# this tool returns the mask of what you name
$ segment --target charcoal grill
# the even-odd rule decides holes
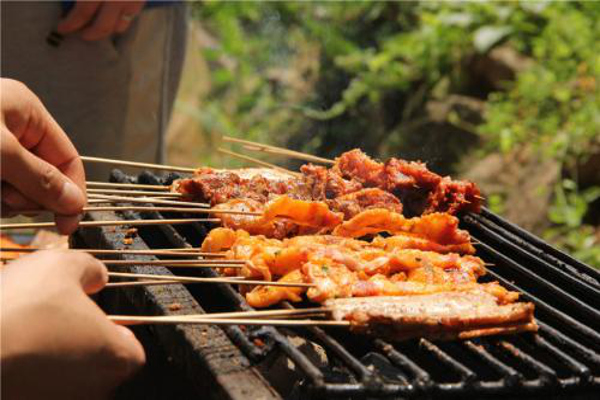
[[[504,286],[522,293],[523,300],[535,302],[539,333],[450,342],[437,342],[424,339],[395,344],[354,335],[340,328],[323,329],[316,327],[294,329],[266,327],[168,325],[135,327],[136,333],[148,351],[148,365],[137,378],[120,388],[117,397],[151,399],[184,398],[247,399],[464,398],[469,395],[478,398],[544,398],[553,397],[585,399],[599,397],[600,389],[600,272],[574,259],[485,209],[482,213],[462,216],[461,224],[477,242],[478,255],[491,264],[486,279],[500,281]],[[229,284],[169,285],[104,290],[98,298],[99,304],[108,312],[117,314],[170,315],[241,310],[251,310],[243,298]],[[193,225],[140,227],[131,247],[136,249],[198,246],[207,232],[205,225]],[[125,228],[104,227],[80,229],[72,239],[78,247],[121,248]],[[178,175],[161,178],[147,172],[133,178],[115,169],[110,181],[153,184],[170,184]],[[136,266],[119,269],[132,272],[216,276],[213,270],[152,268]],[[126,212],[122,214],[94,213],[87,218],[95,219],[170,218],[170,214]]]

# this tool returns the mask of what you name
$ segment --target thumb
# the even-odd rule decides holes
[[[142,366],[146,361],[144,349],[142,345],[131,330],[125,326],[115,325],[120,337],[121,343],[127,350],[129,368],[125,372],[126,377],[130,375]]]
[[[64,273],[63,278],[77,282],[85,294],[89,295],[99,292],[105,286],[108,281],[108,272],[106,266],[99,260],[89,254],[82,252],[70,250],[49,250],[51,251],[36,252],[43,257],[55,257],[55,264],[61,266],[60,270]]]
[[[80,213],[85,203],[85,195],[76,184],[56,167],[33,154],[23,147],[13,135],[3,129],[2,136],[2,168],[3,180],[9,183],[25,196],[49,210],[62,215],[74,215]]]

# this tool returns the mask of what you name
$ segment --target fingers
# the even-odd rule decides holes
[[[108,281],[108,272],[105,265],[101,261],[86,253],[82,252],[68,251],[67,261],[69,262],[72,271],[71,273],[73,278],[78,280],[83,290],[87,294],[93,294],[102,290]]]
[[[103,39],[108,37],[116,31],[116,27],[122,12],[122,4],[118,3],[105,3],[100,9],[97,16],[89,27],[85,28],[81,33],[81,38],[85,40],[91,41]]]
[[[29,199],[24,196],[10,184],[4,183],[2,184],[1,195],[2,203],[6,208],[8,210],[13,213],[22,213],[23,211],[27,211],[42,210],[37,203]]]
[[[146,360],[144,350],[142,345],[135,336],[132,331],[125,327],[113,324],[116,334],[116,338],[115,355],[119,363],[123,367],[120,372],[118,379],[124,379],[130,376],[137,371],[140,367],[144,365]]]
[[[68,216],[58,215],[54,217],[58,233],[62,235],[69,235],[73,233],[78,227],[82,217],[82,215]]]
[[[140,12],[146,1],[110,1],[98,2],[78,1],[73,9],[59,24],[57,28],[58,33],[65,34],[81,31],[81,39],[92,41],[104,39],[115,33],[121,33],[126,31],[129,27],[134,17]]]
[[[57,27],[57,32],[61,34],[66,34],[75,32],[81,29],[90,23],[101,4],[101,1],[77,1],[72,9],[63,20],[60,21]]]
[[[118,33],[123,33],[128,29],[136,15],[139,14],[143,7],[145,2],[143,1],[132,1],[127,3],[123,8],[117,24],[115,30]]]
[[[3,145],[2,154],[6,153],[4,148],[8,141],[4,134],[9,133],[15,136],[21,145],[42,159],[55,166],[68,177],[85,193],[85,174],[83,164],[76,149],[65,133],[45,108],[39,99],[22,83],[8,79],[2,79],[2,113],[4,117],[4,123],[9,132],[2,132],[2,139]],[[17,151],[13,147],[10,151]]]
[[[18,214],[22,214],[28,216],[35,216],[43,209],[35,202],[27,198],[11,185],[7,184],[2,184],[2,215],[6,217],[11,217]],[[55,217],[55,221],[59,234],[68,235],[75,231],[77,228],[81,219],[81,215],[69,216],[56,214]]]
[[[96,320],[99,325],[99,329],[103,332],[103,339],[106,344],[108,369],[117,383],[130,376],[145,363],[145,353],[141,344],[129,329],[117,325],[108,320],[96,304],[91,304],[98,310]],[[89,295],[96,293],[102,289],[108,281],[108,273],[105,265],[91,255],[82,252],[65,251],[56,253],[58,257],[63,257],[63,262],[68,262],[70,269],[68,273],[71,279],[77,280],[84,292]]]
[[[14,136],[4,130],[2,130],[2,157],[1,161],[3,180],[9,183],[25,197],[35,201],[42,206],[58,214],[69,215],[75,215],[81,212],[86,202],[85,195],[77,185],[56,167],[26,150],[19,144]]]

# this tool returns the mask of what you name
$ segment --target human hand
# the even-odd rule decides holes
[[[128,29],[135,16],[139,14],[144,6],[146,0],[130,1],[84,1],[80,0],[75,3],[73,8],[59,23],[57,27],[57,32],[61,34],[67,34],[74,33],[79,31],[82,39],[92,41],[104,39],[116,33],[123,33]]]
[[[0,148],[2,191],[1,195],[3,215],[44,208],[54,212],[59,233],[68,234],[75,230],[79,221],[79,216],[86,202],[84,169],[78,153],[64,132],[35,95],[22,83],[8,79],[0,79],[0,91],[2,95],[0,106]]]
[[[131,331],[110,321],[102,311],[87,295],[100,291],[108,279],[106,268],[101,262],[84,253],[65,250],[39,252],[19,259],[4,267],[1,273],[2,285],[2,324],[1,359],[2,399],[9,399],[96,399],[107,398],[111,391],[145,362],[144,350]]]

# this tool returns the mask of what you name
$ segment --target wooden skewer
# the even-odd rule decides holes
[[[321,315],[330,313],[329,309],[322,307],[312,307],[314,308],[294,309],[260,310],[258,311],[246,311],[232,312],[214,313],[202,314],[186,315],[185,318],[196,319],[204,319],[217,318],[221,319],[236,318],[250,318],[271,317],[294,316]],[[156,318],[167,320],[177,318],[181,318],[181,316],[162,316]]]
[[[83,252],[94,255],[121,255],[125,254],[138,255],[155,255],[162,256],[185,257],[223,257],[224,253],[214,253],[200,252],[198,248],[193,249],[193,251],[183,251],[184,249],[177,251],[176,249],[152,250],[144,250],[122,249],[118,250],[100,249],[68,249],[74,251]],[[29,247],[25,248],[11,247],[0,248],[0,252],[8,252],[31,253],[33,252],[47,250],[42,248],[33,248]]]
[[[179,172],[193,173],[197,170],[195,168],[183,167],[140,162],[127,161],[105,158],[100,157],[80,156],[81,160],[88,162],[107,164],[123,166],[141,168],[145,168]]]
[[[89,195],[88,197],[87,203],[88,205],[97,204],[105,204],[111,202],[107,200],[98,199],[94,198],[89,198]]]
[[[181,282],[177,281],[155,280],[146,280],[144,281],[139,281],[117,282],[111,282],[106,284],[105,287],[108,288],[128,287],[147,286],[157,285],[174,284],[178,284]]]
[[[227,142],[231,142],[235,143],[244,144],[246,148],[252,149],[253,150],[262,151],[270,153],[284,155],[295,158],[310,161],[328,164],[332,164],[336,163],[333,160],[312,155],[275,146],[267,145],[254,142],[226,136],[225,135],[222,139]]]
[[[254,216],[262,216],[264,213],[258,212],[231,210],[218,210],[202,208],[186,207],[168,207],[136,206],[98,206],[96,207],[85,207],[81,210],[84,212],[95,212],[118,211],[134,211],[175,212],[190,213],[213,214],[228,214]],[[52,211],[44,210],[22,210],[21,214],[36,214],[49,213]]]
[[[93,199],[97,199],[106,200],[107,203],[112,202],[141,203],[146,203],[166,205],[172,206],[191,207],[203,207],[207,208],[211,205],[204,203],[183,201],[167,200],[158,199],[151,197],[135,197],[117,196],[98,194],[90,194],[87,198]]]
[[[220,319],[216,318],[210,319],[203,319],[187,318],[183,317],[164,320],[159,317],[147,316],[118,316],[112,315],[107,317],[114,322],[121,325],[157,324],[201,324],[224,325],[248,325],[291,326],[342,326],[347,327],[352,324],[348,321],[314,320],[286,320],[264,319]]]
[[[221,210],[201,208],[185,207],[163,207],[141,206],[105,206],[101,207],[84,207],[83,211],[87,212],[104,211],[145,211],[168,212],[202,213],[209,214],[228,214],[254,216],[262,216],[264,213],[258,212],[231,210]]]
[[[144,226],[161,225],[182,224],[186,224],[200,222],[220,222],[220,219],[156,219],[154,220],[124,220],[102,221],[83,221],[79,222],[79,227],[90,227],[113,226]],[[0,225],[0,231],[5,230],[27,229],[50,228],[55,228],[56,226],[54,222],[41,222],[39,223],[24,223],[4,224]]]
[[[166,191],[170,191],[172,187],[165,185],[159,185],[141,184],[125,183],[103,182],[91,181],[87,181],[86,184],[88,187],[95,188],[112,188],[135,189],[147,190]]]
[[[231,156],[235,157],[266,167],[271,168],[283,173],[289,174],[293,176],[298,177],[302,174],[295,172],[291,171],[273,164],[266,162],[247,156],[225,149],[219,147],[218,151]]]
[[[201,249],[200,247],[184,247],[180,248],[167,248],[155,249],[158,250],[166,251],[185,252],[191,252],[196,253],[201,256],[214,255],[224,256],[225,253],[214,252],[200,253]]]
[[[173,197],[182,197],[185,195],[183,193],[173,192],[150,191],[134,190],[109,189],[99,188],[90,188],[86,190],[88,194],[113,194],[117,195],[138,196],[150,196]]]
[[[225,265],[229,266],[230,265],[234,268],[241,268],[246,262],[242,260],[228,260],[216,259],[204,260],[197,259],[193,260],[102,260],[104,264],[109,265],[172,265],[194,265],[192,266],[201,265],[217,265],[221,266]]]
[[[178,262],[180,261],[175,261],[171,263],[163,265],[161,264],[157,264],[155,265],[138,262],[137,264],[132,264],[130,265],[153,266],[163,266],[166,268],[222,268],[239,269],[243,268],[243,265],[237,264],[213,264],[201,263],[203,262],[189,264]],[[107,260],[105,260],[99,260],[103,262]],[[232,278],[238,278],[236,277],[229,277]]]
[[[167,264],[156,264],[149,262],[135,261],[129,264],[126,263],[122,264],[116,264],[109,262],[110,260],[99,259],[105,264],[110,265],[132,265],[155,266],[164,266],[168,268],[188,267],[193,268],[225,268],[238,269],[243,268],[243,264],[231,264],[209,263],[204,263],[202,259],[193,263],[185,263],[180,260],[172,260]],[[10,262],[15,260],[15,257],[0,257],[0,262]],[[186,261],[194,261],[192,260],[183,260]],[[121,261],[119,260],[111,260],[114,261]],[[125,261],[130,261],[128,260],[122,260]]]
[[[241,279],[239,277],[225,278],[182,277],[182,276],[161,275],[147,274],[128,273],[108,272],[109,277],[147,278],[154,280],[164,280],[177,281],[181,283],[226,283],[250,285],[275,286],[288,287],[304,287],[309,288],[314,286],[313,284],[305,283],[282,282],[274,281],[251,280]]]
[[[205,208],[183,207],[169,207],[135,206],[100,206],[96,207],[84,207],[83,210],[85,212],[94,212],[117,211],[144,211],[167,212],[173,212],[196,213],[202,213],[206,214],[211,212],[211,210]]]

